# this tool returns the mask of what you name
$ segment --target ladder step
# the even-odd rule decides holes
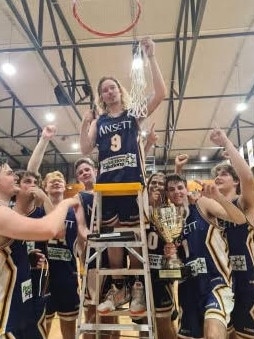
[[[142,247],[142,242],[136,241],[130,241],[126,242],[116,241],[117,242],[111,241],[93,241],[89,240],[90,246],[91,248],[95,248],[112,247]],[[92,241],[92,246],[91,244]]]
[[[103,276],[104,275],[145,275],[145,270],[143,269],[122,269],[118,268],[120,269],[100,269],[98,273],[98,274]]]
[[[102,314],[99,315],[102,317],[110,316],[108,317],[121,316],[132,317],[134,316],[130,313],[129,309],[129,305],[128,303],[126,304],[128,308],[121,308],[114,311],[108,313],[104,315]],[[147,316],[147,312],[146,311],[141,314],[143,315],[137,316],[135,317],[141,318],[145,318]]]
[[[87,235],[87,239],[93,241],[116,241],[136,241],[137,239],[134,232],[132,231],[121,232],[117,232],[113,231],[115,232],[103,233],[92,233]]]
[[[87,331],[99,331],[106,330],[111,331],[111,330],[130,331],[149,331],[150,329],[148,325],[146,324],[82,324],[81,326],[80,324],[80,328],[79,332],[81,333]]]
[[[132,182],[134,183],[122,183],[98,184],[94,184],[94,191],[96,192],[100,192],[102,196],[120,196],[133,195],[137,195],[138,193],[142,188],[142,187],[141,183],[137,182]]]
[[[94,185],[95,197],[93,207],[91,225],[95,225],[96,220],[96,229],[97,233],[92,233],[89,237],[87,242],[86,257],[84,268],[84,279],[83,279],[77,330],[75,339],[80,339],[80,335],[84,333],[95,333],[96,337],[101,337],[103,331],[126,331],[147,332],[147,338],[151,339],[155,339],[157,335],[153,299],[153,295],[147,249],[146,228],[147,226],[144,213],[144,205],[142,192],[143,188],[140,182],[134,182],[130,183],[111,183],[105,184],[103,183]],[[130,312],[129,307],[129,302],[113,311],[103,315],[95,311],[96,316],[92,323],[87,323],[83,322],[83,310],[85,299],[85,290],[87,286],[87,278],[88,266],[94,260],[96,264],[95,272],[95,300],[98,305],[100,298],[100,282],[103,280],[101,276],[112,276],[116,275],[123,276],[140,276],[144,277],[144,288],[147,310],[140,315],[133,316]],[[128,196],[126,195],[136,196],[140,215],[140,222],[133,227],[128,226],[116,227],[112,229],[113,233],[103,234],[100,233],[102,216],[102,197],[107,196]],[[119,269],[103,268],[101,261],[103,252],[108,248],[124,248],[140,262],[142,268],[129,269],[124,267]],[[106,320],[105,316],[113,317],[124,316],[130,318],[140,318],[144,319],[143,324],[130,323],[124,324],[118,324],[108,323],[111,320]],[[106,323],[102,323],[103,319]]]

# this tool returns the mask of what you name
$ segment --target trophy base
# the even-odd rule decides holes
[[[191,267],[189,266],[183,266],[179,267],[171,268],[160,269],[159,272],[159,278],[162,279],[167,279],[180,280],[185,279],[191,276]]]

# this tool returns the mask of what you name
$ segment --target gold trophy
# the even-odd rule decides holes
[[[160,235],[167,244],[171,244],[175,249],[174,253],[169,258],[165,255],[162,266],[164,267],[159,270],[159,278],[166,279],[183,279],[190,275],[190,267],[184,265],[179,257],[178,258],[177,248],[180,238],[182,231],[185,218],[185,211],[184,207],[177,207],[173,204],[170,204],[159,207],[154,208],[152,217],[155,225]]]

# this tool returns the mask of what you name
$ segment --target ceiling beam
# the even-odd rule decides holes
[[[6,82],[2,77],[0,74],[0,82],[8,93],[12,96],[13,100],[13,105],[11,119],[12,117],[11,128],[11,133],[10,137],[17,142],[17,138],[13,134],[14,128],[15,108],[15,104],[17,103],[27,117],[31,122],[37,129],[39,131],[41,131],[41,127],[33,117],[30,113],[27,108],[12,90]],[[64,162],[68,162],[66,160],[59,151],[52,141],[50,141],[50,143],[54,148]],[[28,148],[24,145],[19,144],[23,147],[25,147]],[[32,154],[32,150],[28,150],[31,152]]]
[[[32,16],[31,17],[31,13],[29,7],[27,3],[27,0],[21,0],[21,1],[23,8],[25,14],[31,31],[34,36],[34,37],[38,38],[38,35],[36,31]]]
[[[92,103],[94,100],[94,95],[93,90],[91,86],[90,80],[88,76],[84,62],[81,54],[80,51],[79,45],[63,13],[61,8],[56,0],[51,0],[52,3],[60,20],[62,23],[65,30],[71,41],[76,56],[79,63],[80,68],[83,75],[83,79],[90,87],[91,91],[90,95]]]
[[[246,97],[247,93],[230,93],[228,94],[219,94],[211,95],[191,96],[184,96],[182,99],[185,100],[204,100],[222,98],[227,98]],[[26,108],[39,108],[50,107],[56,107],[63,106],[62,104],[56,103],[45,103],[43,104],[25,104]],[[86,102],[76,102],[76,106],[89,106],[93,103],[90,101]],[[169,97],[164,99],[164,101],[171,101],[169,100],[177,101],[181,99],[179,98],[180,97],[175,97],[171,98]],[[3,109],[10,109],[14,106],[12,105],[0,105],[0,110]],[[12,97],[9,97],[1,100],[0,99],[0,103],[12,99]],[[20,106],[16,103],[15,106],[17,108]]]
[[[81,120],[81,116],[75,105],[75,104],[66,91],[55,71],[51,64],[45,55],[38,41],[27,26],[22,16],[19,12],[15,5],[14,6],[13,0],[8,0],[6,3],[9,7],[30,41],[33,45],[36,51],[42,60],[44,64],[60,88],[63,93],[64,96],[80,120]]]
[[[77,47],[81,49],[84,48],[97,48],[102,47],[125,46],[133,46],[133,40],[123,40],[125,41],[95,42],[76,43],[70,44],[61,44],[61,46],[53,45],[47,45],[41,46],[41,51],[47,51],[61,49],[72,49]],[[245,31],[243,32],[224,33],[199,35],[197,40],[209,40],[216,39],[235,38],[239,38],[251,36],[254,36],[254,31]],[[36,51],[36,47],[32,47],[10,47],[0,50],[0,54],[4,53],[31,52]],[[184,38],[180,36],[179,37],[165,38],[153,38],[154,43],[170,43],[170,42],[174,43],[178,40],[183,42]],[[189,36],[184,39],[190,41],[194,39],[194,36]]]
[[[251,125],[251,126],[254,125],[250,122],[245,121],[241,119],[241,114],[238,114],[233,121],[230,127],[227,132],[227,136],[229,137],[232,131],[236,128],[237,130],[237,135],[238,143],[237,147],[240,147],[241,145],[241,133],[242,125],[240,128],[239,121],[243,121]],[[243,102],[248,103],[251,98],[254,94],[254,83],[251,88],[248,93],[247,93]],[[218,152],[216,152],[213,157],[214,158],[216,158],[218,156]]]
[[[196,0],[191,1],[191,5],[189,8],[189,0],[182,0],[180,7],[179,15],[176,33],[176,38],[180,37],[180,35],[184,37],[181,47],[178,40],[176,41],[175,46],[173,64],[170,85],[170,98],[173,99],[169,101],[167,117],[167,126],[168,132],[165,137],[164,143],[168,149],[165,149],[164,154],[165,165],[166,167],[170,155],[169,151],[172,145],[183,101],[185,91],[191,67],[198,38],[203,17],[207,1],[205,0]],[[188,24],[189,16],[191,17],[192,27],[192,37],[190,49],[187,60],[186,59],[186,44],[187,42],[186,37],[186,27]],[[173,97],[176,97],[174,85],[176,76],[178,76],[178,95],[179,99],[177,103],[177,107],[175,110]],[[181,31],[183,26],[183,32]]]
[[[15,167],[21,167],[21,165],[19,161],[17,161],[15,157],[11,155],[6,151],[0,147],[0,152],[7,157],[7,159],[12,161],[14,165],[15,163],[17,166]]]

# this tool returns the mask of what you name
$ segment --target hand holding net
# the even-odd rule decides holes
[[[147,117],[147,98],[145,92],[146,87],[146,83],[143,58],[141,45],[139,43],[136,48],[133,57],[133,62],[131,72],[131,81],[130,100],[131,98],[130,107],[128,114],[137,118],[143,118]]]

